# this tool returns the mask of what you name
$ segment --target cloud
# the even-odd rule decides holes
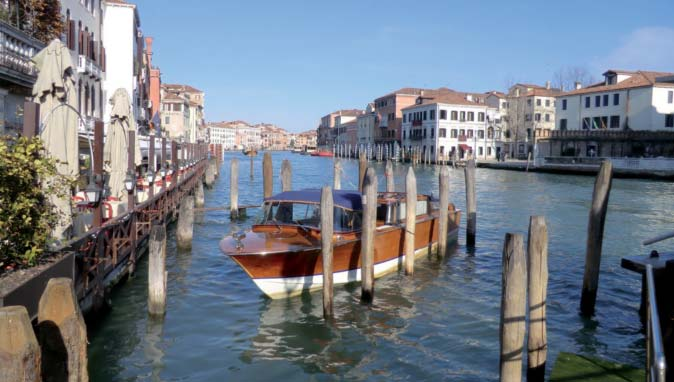
[[[604,57],[598,58],[592,63],[596,68],[601,71],[608,69],[641,70],[666,71],[674,71],[674,28],[664,27],[644,27],[635,30],[625,37],[620,46],[610,52]]]

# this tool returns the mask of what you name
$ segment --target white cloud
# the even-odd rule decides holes
[[[635,30],[625,37],[621,45],[607,54],[605,57],[598,58],[593,62],[593,66],[599,71],[610,69],[639,70],[668,71],[674,71],[674,28],[664,27],[644,27]]]

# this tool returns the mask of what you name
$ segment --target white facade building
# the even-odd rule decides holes
[[[144,64],[143,53],[144,40],[140,28],[140,20],[135,5],[119,0],[106,0],[105,5],[103,24],[103,38],[106,48],[106,76],[104,84],[105,91],[110,98],[118,88],[126,89],[130,97],[135,118],[139,126],[146,126],[148,121],[147,111],[149,79],[147,69]],[[108,122],[112,106],[106,98],[104,120]]]
[[[365,145],[369,144],[373,145],[375,142],[375,131],[377,119],[377,115],[375,111],[374,103],[369,103],[365,110],[365,113],[357,117],[357,143]]]
[[[236,129],[232,127],[225,125],[221,123],[211,123],[207,125],[208,137],[208,142],[212,144],[221,144],[224,150],[236,150]]]
[[[456,93],[434,97],[417,98],[417,104],[402,109],[403,114],[402,131],[402,145],[405,152],[412,151],[421,154],[424,159],[428,152],[432,161],[449,158],[456,152],[459,159],[474,157],[478,159],[493,159],[496,155],[496,148],[495,129],[488,121],[488,115],[493,119],[497,110],[488,108],[486,104],[473,101],[471,94]]]
[[[668,73],[641,71],[632,72],[625,71],[610,70],[604,73],[604,82],[582,88],[577,85],[577,89],[561,94],[558,98],[556,108],[556,129],[561,130],[589,130],[604,129],[609,130],[654,131],[674,131],[674,73]]]
[[[101,39],[103,35],[102,26],[103,2],[99,0],[61,0],[61,12],[65,20],[63,40],[70,50],[72,62],[76,70],[77,74],[75,78],[78,102],[78,109],[83,118],[87,119],[100,118],[104,116],[103,112],[106,102],[106,96],[102,81],[106,78],[105,71],[105,64],[106,54]]]

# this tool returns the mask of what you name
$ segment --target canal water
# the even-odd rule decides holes
[[[641,367],[645,359],[644,337],[639,319],[640,277],[619,267],[621,257],[651,251],[639,244],[644,239],[672,228],[674,201],[671,183],[634,180],[614,180],[609,203],[596,313],[592,319],[583,319],[578,313],[584,263],[586,228],[594,178],[477,169],[478,221],[477,246],[472,250],[465,246],[465,219],[458,242],[444,260],[424,259],[417,261],[413,278],[398,272],[376,280],[373,306],[359,304],[360,285],[337,286],[335,290],[335,322],[327,325],[322,318],[321,292],[291,299],[271,300],[263,296],[244,272],[218,250],[219,239],[233,231],[249,227],[253,218],[232,225],[226,211],[211,211],[196,215],[192,251],[180,251],[175,248],[174,227],[169,227],[168,256],[168,312],[162,321],[147,318],[147,257],[140,262],[137,275],[113,291],[111,312],[89,324],[89,370],[92,381],[99,381],[350,380],[496,380],[498,375],[501,254],[505,232],[527,232],[529,215],[545,215],[549,232],[548,342],[548,373],[560,350],[601,357]],[[226,153],[220,175],[213,190],[206,190],[206,207],[228,205],[229,162],[234,156],[240,160],[240,204],[259,204],[262,193],[261,154],[255,158],[253,179],[249,179],[249,160],[238,153]],[[315,188],[332,183],[332,159],[273,152],[275,192],[281,189],[278,177],[282,159],[289,159],[293,168],[292,188]],[[415,169],[420,192],[437,194],[439,167],[419,166]],[[465,203],[463,169],[450,170],[451,201],[463,210]],[[356,188],[358,168],[355,160],[343,160],[343,188]],[[405,165],[395,165],[396,190],[404,190]],[[381,190],[384,186],[383,165],[375,164]]]

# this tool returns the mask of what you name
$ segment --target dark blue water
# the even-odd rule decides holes
[[[162,321],[147,319],[147,260],[141,261],[136,277],[115,290],[112,296],[113,310],[90,327],[89,368],[92,381],[159,381],[288,380],[496,380],[498,376],[498,339],[502,245],[505,232],[527,232],[529,215],[545,215],[549,229],[548,370],[560,351],[579,352],[641,367],[645,359],[644,338],[638,317],[640,277],[620,268],[620,257],[647,252],[639,243],[646,238],[671,228],[674,205],[671,183],[631,180],[614,180],[609,203],[596,316],[586,320],[577,315],[584,263],[586,228],[594,178],[477,169],[478,235],[475,250],[464,247],[464,220],[458,244],[444,260],[418,260],[413,278],[394,273],[376,281],[374,305],[361,306],[359,285],[338,286],[335,291],[335,322],[327,325],[322,318],[321,292],[281,301],[264,298],[245,273],[218,250],[218,241],[229,232],[248,227],[253,219],[233,225],[224,211],[210,211],[196,216],[193,250],[184,252],[176,250],[171,226],[168,254],[168,313]],[[228,205],[229,159],[240,158],[240,204],[259,204],[262,194],[261,155],[255,159],[255,177],[250,181],[248,159],[237,153],[228,153],[214,189],[206,191],[206,206]],[[282,159],[290,159],[293,169],[293,188],[319,187],[332,182],[332,159],[274,152],[274,175],[278,177]],[[432,166],[415,168],[420,192],[437,193],[439,168]],[[451,200],[462,210],[465,203],[463,170],[451,170]],[[343,189],[357,185],[357,162],[344,159]],[[395,166],[397,189],[402,190],[406,166]],[[380,189],[384,187],[383,165],[374,164],[379,174]],[[275,191],[280,190],[280,180],[274,180]]]

